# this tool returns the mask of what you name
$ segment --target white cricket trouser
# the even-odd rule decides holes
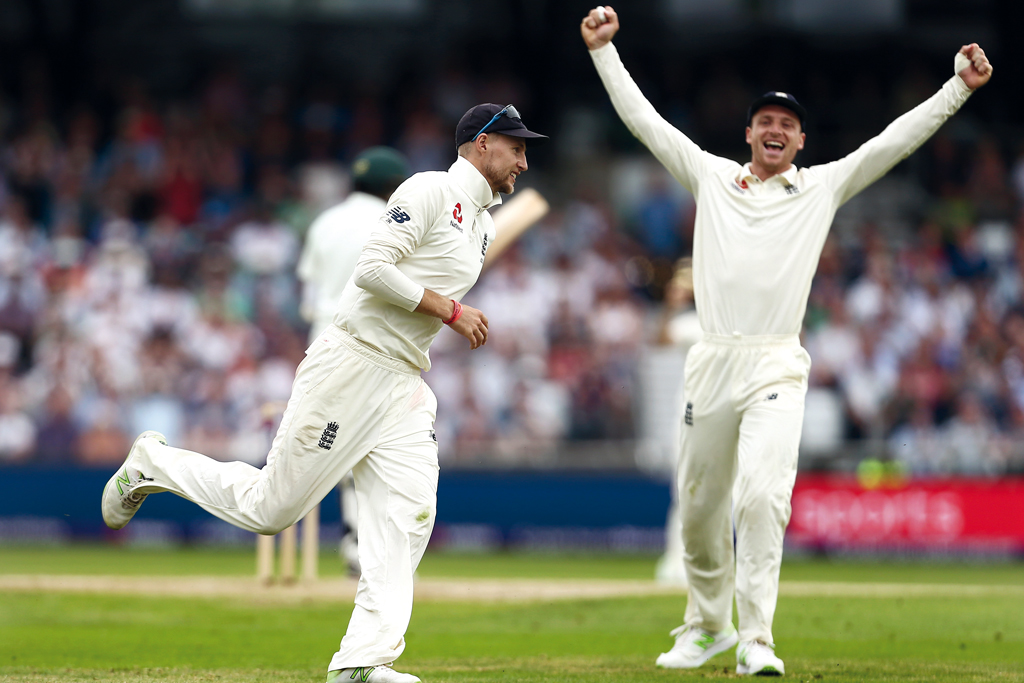
[[[773,645],[772,625],[777,599],[784,532],[791,514],[790,500],[795,481],[810,358],[795,335],[743,337],[708,335],[689,351],[685,374],[686,401],[678,482],[683,521],[686,568],[690,589],[685,623],[718,632],[732,621],[732,604],[735,591],[741,641],[758,640]],[[733,547],[733,516],[736,530],[736,558]]]
[[[340,509],[343,528],[343,535],[341,543],[341,553],[343,561],[350,562],[349,553],[355,554],[357,548],[356,541],[358,537],[358,517],[354,481],[351,473],[347,473],[340,481],[338,488],[340,495]],[[333,312],[329,315],[317,315],[309,328],[309,343],[313,344],[321,333],[333,327]],[[349,528],[347,533],[345,527]]]
[[[378,353],[332,324],[311,345],[297,371],[292,393],[265,465],[261,470],[241,462],[222,463],[197,453],[165,446],[147,438],[139,443],[139,469],[155,483],[143,491],[171,491],[200,505],[216,516],[242,528],[272,535],[301,519],[351,470],[354,476],[359,510],[359,558],[362,570],[349,627],[328,670],[392,663],[403,651],[413,600],[413,575],[421,559],[434,524],[438,474],[437,445],[433,432],[437,401],[415,367]]]

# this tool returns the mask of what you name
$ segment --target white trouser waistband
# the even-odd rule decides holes
[[[799,334],[770,335],[743,335],[736,333],[730,335],[714,334],[705,333],[702,340],[707,343],[717,345],[746,347],[769,346],[799,346]]]
[[[386,355],[350,334],[336,325],[330,324],[322,333],[338,340],[349,349],[366,360],[386,370],[409,375],[419,376],[421,372],[420,368],[404,361]]]

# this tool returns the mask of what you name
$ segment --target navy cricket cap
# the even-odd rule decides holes
[[[764,94],[753,102],[748,109],[747,118],[747,126],[750,126],[753,116],[762,108],[769,105],[776,105],[784,107],[790,110],[796,114],[802,127],[804,126],[807,113],[805,109],[796,99],[793,95],[785,92],[777,91],[772,91]]]
[[[514,137],[545,140],[549,137],[529,130],[522,121],[515,107],[511,105],[504,106],[490,103],[475,106],[468,110],[459,121],[456,131],[456,147],[473,140],[481,133],[497,132]],[[504,110],[504,114],[497,116]]]

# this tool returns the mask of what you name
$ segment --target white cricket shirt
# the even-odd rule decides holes
[[[971,91],[958,75],[952,78],[931,98],[894,121],[883,132],[846,157],[824,165],[789,170],[762,182],[745,165],[707,153],[658,115],[623,66],[613,44],[589,52],[617,112],[632,133],[643,142],[680,183],[694,194],[697,203],[693,255],[695,299],[701,326],[706,333],[726,335],[792,335],[800,332],[812,281],[827,233],[838,208],[918,148],[965,102]]]
[[[313,297],[312,337],[316,335],[332,322],[339,300],[346,285],[351,278],[363,246],[375,228],[386,206],[386,202],[378,197],[367,193],[357,191],[352,193],[341,203],[323,212],[312,224],[307,234],[297,273],[307,288],[311,289]]]
[[[469,291],[479,276],[487,249],[496,236],[493,221],[487,209],[501,202],[500,194],[492,191],[484,176],[466,159],[459,157],[447,172],[424,172],[413,175],[394,192],[376,227],[364,246],[352,279],[344,290],[333,322],[359,340],[387,355],[426,370],[430,369],[429,346],[444,324],[438,318],[414,312],[427,288],[457,302]]]

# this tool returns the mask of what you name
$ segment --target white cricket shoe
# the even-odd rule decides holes
[[[737,664],[736,673],[763,676],[784,676],[784,662],[774,654],[774,647],[758,641],[747,641],[740,644],[737,650]]]
[[[121,529],[128,523],[137,511],[148,494],[137,490],[148,481],[152,481],[131,464],[139,441],[145,438],[153,438],[167,446],[167,438],[157,431],[145,431],[136,438],[124,463],[107,483],[102,494],[101,505],[103,519],[107,526],[113,529]]]
[[[413,675],[394,671],[389,665],[380,665],[378,666],[348,668],[328,672],[326,683],[421,683],[421,679]]]
[[[660,654],[656,661],[657,667],[672,668],[698,668],[716,655],[729,649],[736,645],[738,641],[738,634],[734,626],[730,625],[720,632],[714,633],[695,627],[683,625],[671,631],[671,635],[676,637],[675,645],[669,652]]]

